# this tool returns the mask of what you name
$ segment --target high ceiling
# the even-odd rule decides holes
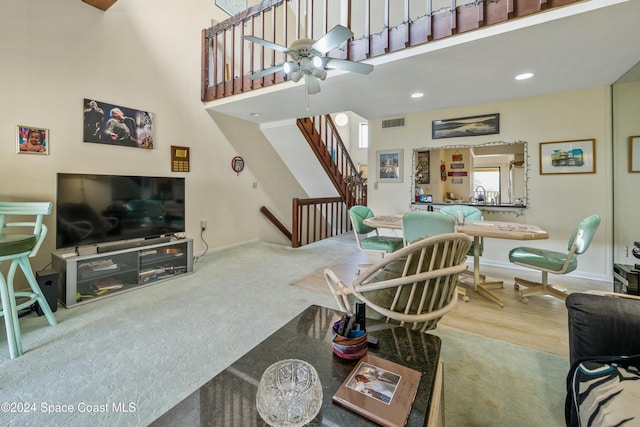
[[[640,60],[640,0],[589,0],[584,2],[455,36],[365,61],[375,66],[374,71],[368,75],[330,71],[318,94],[306,97],[303,83],[289,82],[207,103],[207,109],[254,122],[264,123],[341,111],[352,111],[367,119],[397,117],[420,112],[611,85]],[[517,82],[513,77],[523,72],[534,72],[534,78]],[[412,92],[424,92],[424,97],[417,99],[409,98]]]

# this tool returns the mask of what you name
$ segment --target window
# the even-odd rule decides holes
[[[475,167],[473,170],[473,194],[479,201],[483,201],[486,203],[490,203],[495,200],[496,204],[500,199],[500,167]],[[486,200],[480,200],[480,197],[486,197]]]
[[[366,122],[360,122],[359,125],[359,148],[368,148],[368,123]]]

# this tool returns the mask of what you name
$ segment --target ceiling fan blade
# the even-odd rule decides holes
[[[354,36],[353,31],[341,25],[337,25],[333,28],[321,38],[313,44],[312,48],[320,53],[324,54],[337,47],[342,43]]]
[[[254,80],[265,76],[271,74],[275,73],[283,69],[284,65],[284,63],[266,69],[251,75],[249,78],[250,80]]]
[[[242,36],[242,38],[248,41],[259,44],[277,51],[288,53],[290,52],[290,49],[284,46],[253,36]]]
[[[334,58],[326,58],[325,68],[335,69],[353,72],[364,74],[369,74],[373,70],[373,66],[369,64]]]
[[[307,91],[309,95],[315,94],[320,92],[320,85],[319,80],[315,77],[309,74],[305,74],[305,83]]]

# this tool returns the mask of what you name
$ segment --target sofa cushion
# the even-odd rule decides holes
[[[616,356],[616,357],[640,354],[640,301],[622,298],[582,293],[571,293],[566,300],[566,306],[568,310],[570,361],[572,365],[589,357]]]
[[[638,367],[626,364],[612,363],[605,363],[597,361],[586,361],[579,364],[573,373],[572,386],[573,404],[579,426],[636,426],[640,424],[640,414],[637,409],[640,402],[640,371]]]

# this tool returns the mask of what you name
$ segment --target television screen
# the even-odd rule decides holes
[[[56,231],[56,249],[134,239],[157,237],[185,231],[185,179],[176,177],[122,176],[107,175],[57,173]]]

